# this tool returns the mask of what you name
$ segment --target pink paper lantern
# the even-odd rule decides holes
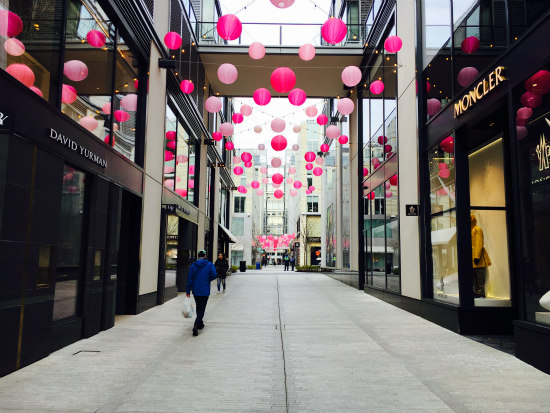
[[[385,187],[385,189],[390,189],[391,187],[391,185],[389,181],[386,181],[384,185]]]
[[[165,35],[164,40],[164,42],[168,49],[174,50],[180,48],[182,44],[182,39],[180,35],[178,33],[174,32],[169,32]]]
[[[129,120],[130,119],[130,115],[129,113],[122,110],[116,110],[114,113],[114,117],[117,122],[124,122]]]
[[[301,181],[298,180],[293,183],[294,188],[299,189],[303,186],[302,185]]]
[[[111,112],[111,103],[109,102],[110,103],[105,103],[102,108],[101,111],[106,114],[110,114]]]
[[[291,104],[295,106],[300,106],[305,102],[307,97],[305,91],[299,88],[294,88],[296,89],[293,89],[289,92],[288,99]]]
[[[427,100],[427,112],[430,117],[435,115],[442,108],[442,104],[440,100],[435,98],[431,98]]]
[[[18,63],[13,63],[6,67],[6,72],[28,87],[32,87],[35,81],[35,76],[32,70],[26,65]]]
[[[80,119],[79,124],[86,129],[91,132],[95,130],[98,126],[98,121],[92,117],[90,116],[85,116]]]
[[[114,147],[115,143],[115,138],[113,135],[113,139],[111,144],[110,141],[110,135],[106,135],[105,139],[104,137],[104,141],[107,145],[111,145],[109,146]]]
[[[526,92],[521,96],[520,100],[521,104],[525,107],[531,108],[533,109],[539,106],[542,102],[542,95],[535,94],[531,92]]]
[[[461,48],[465,54],[471,54],[475,52],[479,48],[480,42],[480,41],[477,37],[473,36],[469,36],[464,39],[461,44]]]
[[[266,174],[268,170],[267,167],[263,166],[260,168],[260,172],[265,175]]]
[[[387,198],[391,198],[393,195],[392,191],[388,190],[386,190],[385,193],[385,197]]]
[[[293,132],[295,133],[299,133],[301,130],[301,126],[299,125],[294,125],[293,128]]]
[[[312,185],[312,187],[311,185],[308,189],[312,192],[314,192],[316,188]]]
[[[348,66],[342,70],[341,77],[342,81],[345,85],[349,87],[353,87],[360,83],[362,78],[362,73],[359,67],[355,66]]]
[[[282,164],[282,160],[280,158],[276,157],[274,157],[271,161],[271,166],[275,168],[279,168]]]
[[[540,70],[525,81],[524,85],[526,90],[530,92],[538,95],[542,95],[550,92],[550,71],[544,70]]]
[[[240,157],[235,155],[232,159],[233,163],[237,165],[238,164],[241,162],[241,158]]]
[[[180,89],[183,93],[188,94],[192,93],[194,89],[194,85],[192,81],[190,80],[183,80],[180,84]]]
[[[374,191],[371,192],[367,194],[367,199],[372,200],[376,199],[375,198],[375,195]]]
[[[384,146],[384,150],[386,154],[389,154],[392,150],[392,146],[388,144]]]
[[[250,116],[252,113],[252,107],[250,107],[249,105],[243,104],[240,109],[240,113],[244,116]]]
[[[169,174],[174,173],[175,169],[173,166],[167,166],[169,165],[165,166],[164,167],[164,174]],[[178,180],[177,182],[179,182]]]
[[[292,150],[294,151],[298,151],[299,149],[299,145],[297,144],[293,144],[292,146]]]
[[[326,115],[322,114],[318,116],[316,120],[318,124],[322,126],[328,123],[328,117]]]
[[[251,153],[247,152],[243,152],[240,157],[242,161],[246,163],[246,162],[250,162],[252,160],[252,156]]]
[[[136,94],[128,94],[121,99],[120,104],[121,107],[129,111],[137,111],[138,99],[138,95]]]
[[[246,188],[242,185],[239,185],[237,189],[239,193],[243,193],[243,194],[247,192]]]
[[[327,127],[326,132],[325,131],[326,136],[330,138],[331,139],[337,139],[340,135],[340,129],[335,125],[329,125],[331,126]]]
[[[450,174],[450,170],[446,169],[444,169],[439,171],[439,176],[444,179],[445,179],[449,178]]]
[[[320,146],[320,150],[325,153],[328,152],[330,148],[328,144],[323,144]]]
[[[308,170],[312,170],[314,166],[313,165],[312,163],[306,163],[305,167],[307,171]]]
[[[218,20],[217,25],[217,31],[220,37],[225,40],[234,40],[240,37],[242,30],[242,24],[236,16],[231,14],[221,16]]]
[[[175,156],[173,152],[169,151],[165,151],[165,161],[169,161],[173,160]]]
[[[262,151],[265,150],[265,145],[263,144],[258,144],[258,150]]]
[[[251,186],[254,190],[255,189],[259,188],[260,184],[258,181],[255,180],[251,182]]]
[[[7,38],[4,44],[4,48],[7,53],[12,56],[20,56],[24,54],[25,52],[25,47],[23,43],[19,40],[15,38]],[[1,20],[1,15],[0,18]]]
[[[178,155],[176,159],[177,163],[184,163],[188,162],[188,156],[184,155]]]
[[[294,2],[296,0],[270,0],[271,3],[275,6],[279,8],[287,8],[291,6]]]
[[[188,182],[188,187],[189,189],[193,189],[194,187],[194,183],[196,182],[192,179],[189,179]]]
[[[244,119],[243,115],[240,113],[237,112],[232,115],[232,119],[233,123],[238,124],[242,123]]]
[[[30,89],[31,90],[35,93],[41,97],[43,97],[43,95],[42,91],[38,88],[34,86],[31,86]]]
[[[265,55],[266,51],[264,45],[258,42],[253,42],[249,47],[249,52],[248,50],[249,56],[253,59],[258,60],[263,58]]]
[[[340,100],[339,99],[337,106],[337,110],[343,115],[347,115],[351,114],[354,110],[354,104],[352,100],[348,98],[344,98]]]
[[[195,165],[189,165],[189,175],[194,175],[195,173]]]
[[[62,102],[66,104],[71,104],[75,102],[77,98],[77,92],[75,88],[73,86],[64,84],[62,86]]]
[[[181,189],[177,188],[176,190],[175,188],[175,192],[179,195],[184,198],[187,197],[187,190],[185,189]]]
[[[279,67],[273,71],[270,78],[270,82],[274,90],[280,93],[286,93],[293,89],[296,83],[296,77],[294,73],[290,68],[286,67]]]
[[[287,177],[286,182],[288,184],[292,184],[293,182],[293,178],[291,177]]]
[[[263,106],[268,105],[271,99],[271,94],[268,89],[262,88],[258,88],[253,94],[253,99],[256,104],[260,106]]]
[[[311,44],[307,43],[309,44],[304,44],[299,48],[299,52],[298,52],[300,59],[305,60],[303,61],[308,61],[312,60],[315,56],[316,52],[315,47]]]
[[[457,77],[457,81],[461,87],[466,87],[470,85],[471,85],[474,80],[479,76],[479,73],[477,69],[473,67],[463,67],[465,68],[461,69]]]
[[[296,168],[292,166],[290,168],[289,166],[288,173],[290,174],[294,174],[296,172]]]
[[[371,83],[369,88],[371,92],[372,93],[376,95],[377,95],[382,93],[384,89],[384,84],[381,80],[377,80]]]
[[[172,141],[176,140],[176,132],[174,131],[167,131],[165,135],[166,139],[170,141]]]
[[[218,78],[222,83],[227,84],[231,84],[235,82],[238,76],[238,72],[236,68],[233,64],[227,63],[223,63],[225,64],[220,65],[217,72]]]
[[[442,140],[440,144],[441,149],[445,152],[448,153],[454,153],[454,137],[450,136],[448,136],[448,137]]]
[[[175,182],[174,179],[166,179],[164,182],[164,186],[168,188],[173,189],[174,187]]]
[[[448,169],[448,167],[446,163],[442,162],[441,161],[438,165],[439,170]]]
[[[277,135],[271,139],[271,147],[276,151],[280,151],[284,150],[287,146],[287,142],[286,138],[282,135]]]
[[[310,151],[305,153],[304,158],[306,162],[313,162],[316,156],[314,152]]]
[[[242,167],[241,166],[238,166],[234,167],[233,171],[235,175],[242,175],[244,171]]]
[[[298,191],[294,189],[293,189],[290,191],[290,195],[293,197],[295,197],[298,193]]]
[[[520,118],[516,117],[516,125],[521,126],[527,126],[528,122],[528,119],[524,118]]]
[[[22,21],[18,15],[10,11],[6,10],[0,10],[0,35],[7,37],[14,37],[20,34],[23,28],[23,25]]]
[[[64,63],[64,70],[63,72],[66,77],[73,81],[81,81],[85,79],[88,75],[88,68],[85,63],[79,60],[71,60]]]
[[[517,110],[517,118],[520,119],[529,119],[531,118],[533,114],[533,110],[530,108],[523,107]]]
[[[396,174],[392,176],[389,180],[390,184],[393,186],[397,186],[398,182],[398,175]]]
[[[272,180],[274,184],[281,184],[283,182],[284,178],[282,174],[278,173],[277,173],[272,176]]]
[[[363,168],[363,177],[364,177],[368,176],[369,172],[368,168],[364,167]]]
[[[219,128],[222,135],[227,137],[233,135],[234,131],[234,127],[231,123],[225,122],[221,124]]]
[[[345,37],[347,33],[347,27],[345,23],[340,19],[331,17],[323,25],[321,31],[322,36],[325,41],[330,44],[335,44],[341,42]]]
[[[396,36],[390,36],[385,40],[384,45],[384,47],[388,53],[397,53],[402,47],[402,40],[400,37]]]
[[[254,132],[259,134],[260,133],[262,132],[262,127],[260,125],[256,125],[254,128]]]
[[[262,179],[262,183],[265,184],[267,184],[269,181],[267,177],[263,177]]]
[[[229,141],[225,143],[225,149],[228,150],[232,150],[234,149],[234,145],[233,142]]]
[[[92,30],[87,33],[86,38],[88,43],[92,46],[98,48],[100,48],[104,46],[106,42],[106,38],[105,34],[101,31],[97,30]]]
[[[349,138],[345,135],[341,135],[338,139],[339,143],[343,145],[343,144],[347,144],[349,140]]]
[[[379,136],[377,139],[378,144],[382,145],[386,144],[388,140],[387,137],[383,136]]]
[[[317,156],[315,160],[315,163],[319,165],[322,165],[324,162],[324,158],[320,156]]]
[[[216,141],[221,141],[223,137],[223,135],[218,131],[217,131],[212,134],[212,138]]]
[[[307,189],[306,190],[305,192],[307,196],[308,195],[311,194],[311,190]]]
[[[313,172],[312,170],[313,175],[318,176],[322,175],[323,171],[323,169],[319,167],[317,167],[313,168]]]
[[[264,192],[263,190],[259,189],[256,191],[256,194],[259,196],[263,196]]]
[[[283,132],[286,126],[286,124],[284,120],[279,118],[276,118],[272,120],[271,125],[272,130],[277,133]]]
[[[528,134],[528,129],[524,126],[516,126],[516,136],[518,140],[524,139]]]
[[[274,192],[274,194],[275,198],[280,199],[284,196],[284,194],[282,190],[278,189]]]
[[[305,112],[308,117],[314,117],[317,115],[318,111],[319,110],[315,107],[317,106],[310,106],[306,108]]]
[[[252,167],[252,162],[245,162],[245,164],[244,164],[246,168],[248,168]]]
[[[380,160],[377,158],[373,158],[371,161],[372,164],[376,166],[376,165],[380,164]]]
[[[222,107],[222,102],[219,98],[215,96],[211,96],[206,100],[205,105],[206,110],[210,113],[215,113],[220,111]]]

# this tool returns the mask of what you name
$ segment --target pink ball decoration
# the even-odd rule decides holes
[[[261,143],[262,144],[258,144],[258,150],[263,151],[261,150],[265,150],[265,145]]]
[[[195,165],[189,165],[189,173],[190,175],[194,175],[195,173]]]
[[[297,144],[293,144],[292,146],[292,150],[294,151],[298,151],[299,149],[299,145]]]
[[[287,146],[287,142],[286,138],[282,135],[276,135],[271,141],[271,147],[276,151],[280,151],[284,150]]]
[[[187,197],[187,190],[185,189],[175,189],[175,192],[182,197]]]
[[[173,152],[169,151],[165,151],[165,161],[169,161],[173,160],[175,156]]]
[[[215,113],[221,110],[222,106],[222,102],[219,98],[215,96],[212,96],[207,99],[205,103],[205,107],[209,113]]]
[[[174,32],[169,32],[165,35],[164,40],[164,42],[168,49],[174,50],[180,48],[182,43],[182,39],[180,35],[178,33]]]
[[[218,20],[217,25],[217,31],[220,37],[225,40],[235,40],[241,35],[242,31],[242,24],[236,16],[231,14],[221,16]]]
[[[283,132],[284,128],[285,130],[286,125],[285,121],[279,118],[275,118],[271,123],[271,127],[273,131],[278,133]]]
[[[524,118],[520,118],[516,117],[516,125],[519,126],[527,126],[528,122],[528,119]]]
[[[330,138],[331,139],[337,139],[340,135],[340,129],[335,125],[329,125],[331,126],[327,127],[326,132],[325,131],[326,136]]]
[[[267,184],[269,181],[267,177],[263,177],[262,179],[262,183],[265,184]]]
[[[452,136],[448,136],[448,137],[442,140],[440,144],[441,149],[445,152],[448,153],[454,153],[454,137]]]
[[[275,198],[280,199],[284,196],[284,194],[282,190],[278,189],[274,192],[274,194]]]
[[[166,179],[164,182],[164,186],[168,188],[174,188],[175,181],[173,180],[175,179]]]
[[[301,130],[301,126],[299,125],[294,125],[293,128],[293,132],[295,133],[299,133]]]
[[[463,67],[465,68],[461,69],[457,77],[457,81],[461,87],[466,87],[470,85],[471,85],[474,80],[478,77],[479,73],[477,69],[473,67]]]
[[[108,135],[104,138],[104,142],[108,145],[109,145],[110,137],[110,135]],[[111,145],[113,148],[115,144],[115,138],[113,135],[113,139]]]
[[[293,188],[290,192],[290,194],[293,198],[294,197],[299,193],[294,189]]]
[[[389,36],[385,41],[384,43],[384,47],[388,53],[395,53],[399,51],[402,47],[402,40],[400,37],[396,36]]]
[[[168,149],[174,149],[175,151],[176,147],[176,141],[168,141],[166,145]]]
[[[110,114],[111,112],[111,103],[109,102],[110,103],[105,103],[102,108],[101,111],[106,114]],[[175,132],[174,133],[175,135]]]
[[[312,163],[306,163],[306,167],[305,165],[306,170],[312,170],[314,166],[313,165]]]
[[[390,153],[392,150],[392,146],[388,144],[384,146],[384,149],[385,153]]]
[[[242,167],[241,166],[238,166],[234,167],[233,171],[235,175],[242,175],[244,171]]]
[[[222,83],[227,84],[231,84],[235,82],[238,76],[238,72],[236,68],[233,64],[227,63],[223,63],[225,64],[220,65],[217,72],[218,78]]]
[[[319,110],[315,107],[317,106],[308,106],[305,111],[307,116],[310,117],[314,117],[317,115],[318,111]]]
[[[137,111],[138,98],[138,94],[128,94],[121,99],[120,104],[121,107],[129,111]]]
[[[544,70],[540,70],[525,81],[525,89],[530,92],[538,95],[542,95],[550,92],[550,71]]]
[[[330,148],[328,144],[323,144],[320,146],[320,150],[325,153],[328,152]]]
[[[287,8],[291,6],[294,2],[296,0],[270,0],[271,3],[275,6],[279,8]]]
[[[259,189],[256,191],[256,194],[259,196],[263,196],[264,192],[263,190]]]
[[[216,141],[221,141],[223,137],[223,135],[218,131],[217,131],[212,134],[212,138]]]
[[[194,184],[196,182],[192,179],[189,179],[188,182],[188,188],[192,189],[194,188]]]
[[[71,60],[64,63],[64,68],[63,72],[66,77],[73,81],[81,81],[85,79],[88,75],[88,68],[85,63],[79,60]]]
[[[533,114],[533,110],[531,108],[523,107],[517,110],[517,118],[520,119],[527,119],[531,118]]]
[[[302,185],[301,181],[298,181],[298,180],[293,183],[294,188],[299,189],[303,186]]]
[[[20,34],[23,28],[23,25],[22,21],[18,15],[10,11],[6,10],[0,10],[0,35],[7,37],[14,37]]]
[[[292,90],[296,83],[296,77],[294,73],[290,68],[286,67],[279,67],[273,71],[270,78],[270,82],[274,90],[280,93],[286,93]]]
[[[106,38],[105,34],[101,31],[97,30],[92,30],[87,33],[86,37],[87,41],[90,45],[94,47],[99,48],[104,46],[106,42]]]
[[[526,92],[521,96],[520,100],[521,104],[525,107],[532,108],[532,109],[538,107],[542,102],[542,95],[538,95],[531,92]]]
[[[282,164],[281,158],[275,157],[271,160],[271,166],[275,168],[279,168]]]
[[[318,116],[316,120],[318,124],[322,126],[328,123],[328,117],[326,115],[322,114]]]
[[[27,66],[23,64],[15,63],[6,67],[6,72],[28,87],[32,87],[35,81],[35,76],[32,70]]]
[[[165,135],[167,140],[172,141],[176,140],[176,132],[174,131],[167,131]]]
[[[294,88],[296,89],[293,89],[289,92],[288,99],[291,104],[295,106],[299,106],[303,104],[306,100],[307,97],[305,91],[299,88]]]
[[[220,125],[220,131],[223,136],[231,136],[234,132],[234,127],[231,123],[225,122]]]
[[[240,157],[242,161],[246,163],[246,162],[250,162],[252,159],[252,155],[248,152],[243,152]]]
[[[391,185],[389,181],[386,181],[384,185],[385,187],[385,189],[390,189],[391,187]]]
[[[233,123],[238,124],[242,123],[244,119],[243,115],[240,113],[237,112],[232,115],[232,119]]]
[[[31,90],[35,93],[41,97],[43,97],[43,95],[42,91],[38,88],[34,86],[31,86],[30,89]]]
[[[359,67],[355,66],[348,66],[342,70],[341,77],[342,81],[345,85],[349,87],[353,87],[360,83],[362,78],[362,73]]]
[[[371,92],[372,93],[376,95],[377,95],[382,93],[384,89],[384,84],[382,81],[378,80],[375,81],[371,83],[369,88]]]
[[[373,191],[367,194],[367,199],[372,200],[374,200],[376,195],[375,196],[375,192]]]
[[[373,158],[371,161],[372,164],[374,165],[378,165],[380,164],[380,160],[377,158]]]
[[[6,40],[4,44],[4,48],[7,53],[12,56],[20,56],[24,54],[25,52],[25,47],[23,43],[19,40],[15,38],[10,38]]]
[[[91,132],[95,130],[98,126],[98,121],[92,117],[90,116],[86,116],[82,118],[81,118],[79,122],[80,125],[86,129]]]
[[[259,188],[260,184],[257,180],[255,180],[251,182],[251,186],[254,190],[255,189]]]
[[[292,166],[290,168],[289,166],[288,173],[290,174],[294,174],[296,172],[296,168]]]
[[[246,186],[240,185],[239,185],[237,189],[239,191],[237,192],[243,193],[243,194],[247,192],[246,188],[244,187]]]
[[[234,145],[233,142],[229,141],[225,143],[225,149],[228,150],[232,150],[234,149]]]
[[[292,184],[293,183],[293,179],[292,177],[288,177],[286,180],[287,185],[288,184]]]
[[[479,48],[480,42],[480,41],[477,37],[473,36],[469,36],[464,39],[461,44],[461,48],[465,54],[471,54],[475,52]]]
[[[439,176],[444,179],[445,179],[449,178],[450,174],[450,170],[446,169],[444,169],[439,171]]]
[[[176,159],[177,163],[184,163],[188,162],[188,156],[184,155],[178,155]]]
[[[435,115],[442,108],[442,104],[440,100],[435,98],[431,98],[427,100],[427,112],[430,117]]]
[[[442,162],[441,161],[438,165],[439,170],[448,169],[448,167],[446,163]]]
[[[183,93],[188,94],[192,93],[194,89],[194,85],[192,81],[190,80],[183,80],[180,84],[180,89]]]
[[[322,165],[324,162],[324,158],[320,156],[319,156],[315,159],[315,163],[319,165]]]
[[[129,113],[122,110],[116,110],[114,113],[114,117],[117,122],[124,122],[129,120],[130,119],[130,115]]]
[[[528,129],[524,126],[516,126],[516,136],[518,140],[520,140],[524,138],[528,135]]]
[[[250,116],[252,113],[252,107],[250,107],[249,105],[243,104],[240,109],[240,113],[244,116]]]
[[[311,44],[307,43],[309,44],[304,44],[299,48],[299,52],[298,52],[300,59],[305,60],[303,61],[308,61],[312,60],[315,56],[316,52],[315,47]]]
[[[312,175],[318,176],[322,175],[323,171],[322,168],[318,167],[315,167],[312,172],[314,174]]]
[[[253,42],[249,47],[249,52],[248,50],[249,56],[253,59],[258,60],[263,58],[265,55],[266,51],[264,45],[258,42]]]
[[[343,145],[343,144],[347,144],[349,140],[349,138],[345,135],[341,135],[338,139],[339,143]]]
[[[72,86],[64,84],[63,83],[62,90],[62,102],[66,104],[71,104],[75,102],[77,98],[77,93],[76,89]]]
[[[343,115],[348,115],[352,113],[354,109],[354,104],[352,100],[348,98],[344,98],[340,100],[339,99],[337,106],[337,110]]]
[[[308,189],[312,192],[314,192],[316,188],[312,185],[312,187],[311,185]]]
[[[335,44],[341,42],[345,37],[347,33],[347,27],[345,23],[340,19],[331,17],[323,25],[321,31],[322,36],[325,41],[330,44]]]
[[[393,175],[389,180],[389,181],[392,186],[396,186],[398,183],[398,175],[396,174],[397,175]]]
[[[260,106],[263,106],[268,105],[271,99],[271,94],[268,89],[262,88],[258,88],[253,94],[253,99],[256,104]]]
[[[314,152],[310,151],[305,153],[304,158],[306,162],[313,162],[316,156]]]
[[[386,190],[385,193],[385,197],[387,198],[391,198],[393,195],[392,191],[388,190]]]
[[[164,174],[170,174],[174,172],[175,170],[175,168],[171,166],[165,166],[164,169]]]
[[[262,127],[260,125],[256,125],[254,128],[254,132],[259,134],[260,133],[262,132]]]
[[[235,165],[236,163],[236,165],[240,163],[241,162],[241,158],[238,156],[233,156],[232,160]]]
[[[364,177],[368,176],[369,172],[368,168],[364,167],[363,168],[363,177]]]
[[[263,174],[266,174],[268,170],[267,167],[263,166],[260,168],[260,172]]]
[[[311,194],[311,190],[310,189],[306,189],[305,194],[306,192],[306,196],[307,195]]]
[[[245,162],[245,164],[244,164],[246,168],[248,168],[252,167],[252,162]]]
[[[379,136],[377,139],[378,144],[382,145],[386,144],[388,140],[387,137],[383,136]]]
[[[272,178],[273,183],[277,184],[281,184],[283,182],[284,178],[282,174],[278,173],[277,173],[273,175]]]

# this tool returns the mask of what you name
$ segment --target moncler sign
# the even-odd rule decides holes
[[[104,168],[108,167],[107,166],[107,161],[96,154],[89,149],[75,142],[75,141],[52,128],[50,128],[50,132],[49,137],[53,140],[69,149],[78,153],[92,162]]]

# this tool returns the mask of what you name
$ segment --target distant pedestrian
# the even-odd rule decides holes
[[[204,324],[203,319],[207,303],[210,293],[210,285],[211,281],[217,278],[216,266],[206,259],[206,251],[200,250],[198,253],[198,260],[193,263],[190,268],[188,274],[188,280],[186,286],[186,296],[189,297],[192,290],[196,306],[197,315],[193,329],[193,336],[198,336],[198,330],[204,328]]]
[[[285,255],[283,258],[284,267],[284,271],[288,271],[289,269],[290,264],[290,260],[288,255]]]
[[[217,274],[217,286],[218,294],[220,294],[220,288],[223,284],[223,293],[226,289],[226,281],[227,273],[229,269],[229,265],[227,259],[225,259],[223,254],[219,252],[218,258],[214,264]]]
[[[290,260],[291,270],[294,271],[295,263],[295,258],[293,254],[290,258]]]

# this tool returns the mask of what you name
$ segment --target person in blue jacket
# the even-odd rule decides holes
[[[206,259],[206,251],[200,250],[198,253],[198,260],[193,263],[190,268],[188,274],[188,280],[186,286],[186,296],[189,297],[192,290],[196,306],[197,315],[193,329],[193,336],[198,336],[198,330],[204,328],[203,318],[210,293],[210,282],[217,278],[217,273],[214,264]]]

